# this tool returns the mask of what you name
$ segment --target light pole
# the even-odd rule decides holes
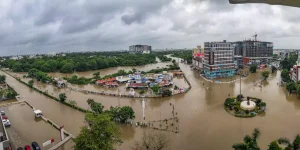
[[[143,115],[142,118],[143,116],[142,120],[145,120],[145,100],[143,95],[142,98],[142,107]]]

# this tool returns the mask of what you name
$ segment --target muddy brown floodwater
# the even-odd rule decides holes
[[[261,135],[258,141],[261,148],[266,150],[268,144],[274,140],[280,137],[294,138],[300,131],[300,101],[298,95],[287,95],[282,87],[276,85],[280,78],[280,72],[271,74],[267,81],[264,80],[262,90],[260,87],[254,86],[254,82],[260,80],[260,73],[250,74],[247,78],[242,80],[242,94],[245,96],[254,96],[263,99],[267,104],[266,112],[262,115],[257,116],[253,118],[237,118],[229,114],[224,110],[223,105],[225,98],[239,94],[239,81],[228,84],[221,84],[208,82],[201,78],[196,71],[192,71],[188,65],[180,64],[181,69],[184,71],[192,86],[192,88],[188,93],[171,97],[152,99],[146,99],[146,110],[145,108],[146,121],[150,121],[164,119],[172,117],[172,108],[169,103],[174,104],[179,120],[179,133],[163,132],[167,134],[171,142],[171,149],[180,150],[184,149],[195,150],[203,149],[204,150],[230,150],[233,143],[242,142],[243,137],[247,134],[251,134],[254,128],[259,128],[261,131]],[[48,118],[59,124],[64,124],[67,130],[75,135],[78,134],[83,123],[84,114],[78,111],[72,109],[33,91],[9,76],[7,76],[7,82],[12,86],[35,107],[41,109]],[[92,97],[95,101],[103,103],[106,109],[112,106],[132,106],[136,114],[136,121],[142,121],[142,103],[140,99],[120,98],[88,94],[62,89],[58,89],[54,88],[50,85],[39,85],[41,89],[46,89],[55,96],[62,92],[66,93],[68,98],[76,101],[78,106],[88,108],[86,100]],[[129,149],[134,142],[142,137],[145,132],[153,130],[133,127],[130,125],[120,125],[122,132],[122,136],[124,143],[117,148],[121,150]],[[107,74],[104,71],[110,72],[108,74],[116,72],[117,68],[111,68],[100,71],[102,75]]]

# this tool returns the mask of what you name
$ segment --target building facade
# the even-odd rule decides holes
[[[265,42],[254,40],[244,40],[246,41],[241,41],[233,42],[234,48],[234,55],[240,55],[243,57],[261,57],[259,58],[272,57],[273,55],[273,43],[271,42]]]
[[[130,46],[129,47],[129,52],[132,53],[140,53],[147,54],[151,53],[152,48],[150,47],[152,46],[144,45],[132,45]]]
[[[226,77],[234,76],[235,72],[235,65],[233,60],[234,52],[234,46],[232,43],[224,41],[222,42],[205,42],[204,45],[204,73],[207,78],[211,78]]]

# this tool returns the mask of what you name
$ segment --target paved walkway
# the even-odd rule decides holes
[[[56,150],[57,149],[61,146],[67,142],[74,137],[70,136],[68,136],[68,137],[58,143],[49,149],[50,150]]]

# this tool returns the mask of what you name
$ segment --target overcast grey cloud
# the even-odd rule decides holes
[[[0,2],[0,55],[10,55],[40,53],[72,51],[96,51],[128,49],[128,46],[134,44],[150,44],[154,49],[171,48],[191,48],[202,44],[206,41],[219,41],[225,39],[231,41],[241,40],[249,38],[255,33],[258,33],[258,39],[274,42],[275,48],[300,48],[299,40],[300,38],[300,8],[296,8],[283,6],[274,6],[262,4],[232,5],[226,0],[117,0],[113,0],[109,1],[105,0],[4,0]]]

